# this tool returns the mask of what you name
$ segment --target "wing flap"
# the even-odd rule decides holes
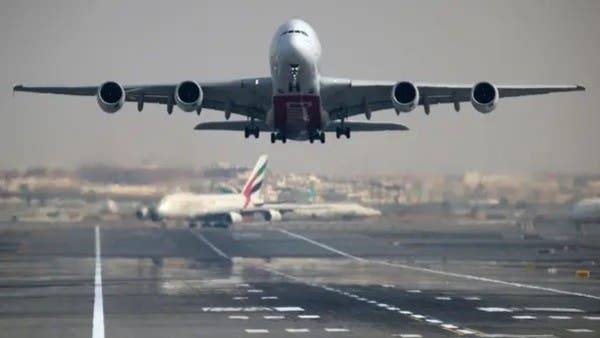
[[[340,122],[332,122],[326,127],[325,132],[335,132],[338,127],[349,127],[352,132],[366,132],[389,131],[406,131],[410,129],[405,126],[400,124],[390,123],[380,123],[358,122],[344,122],[343,124]]]
[[[194,127],[195,130],[211,130],[238,131],[242,131],[251,123],[246,121],[225,121],[221,122],[205,122],[199,124]],[[272,131],[272,129],[266,124],[262,122],[255,122],[255,126],[257,126],[260,131]]]

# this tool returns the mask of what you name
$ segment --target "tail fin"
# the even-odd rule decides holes
[[[257,193],[261,188],[266,171],[268,157],[267,155],[263,155],[259,157],[259,158],[249,178],[245,184],[243,188],[241,193],[245,198],[245,203],[244,207],[247,207],[251,200],[253,194]]]

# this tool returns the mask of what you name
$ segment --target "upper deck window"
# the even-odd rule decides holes
[[[305,31],[299,30],[287,30],[289,31],[285,31],[280,35],[282,36],[288,34],[301,34],[308,37],[308,35]]]

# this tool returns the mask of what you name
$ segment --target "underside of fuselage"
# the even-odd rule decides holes
[[[274,128],[280,135],[289,139],[298,140],[306,140],[311,137],[318,138],[318,134],[322,132],[323,126],[323,120],[321,114],[321,108],[320,97],[316,95],[275,95],[273,98],[273,124]]]

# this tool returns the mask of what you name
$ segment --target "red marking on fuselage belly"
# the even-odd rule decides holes
[[[322,129],[320,97],[315,95],[277,95],[273,97],[274,124],[276,129],[285,130],[289,127],[296,127],[301,126],[306,129],[313,130]]]

